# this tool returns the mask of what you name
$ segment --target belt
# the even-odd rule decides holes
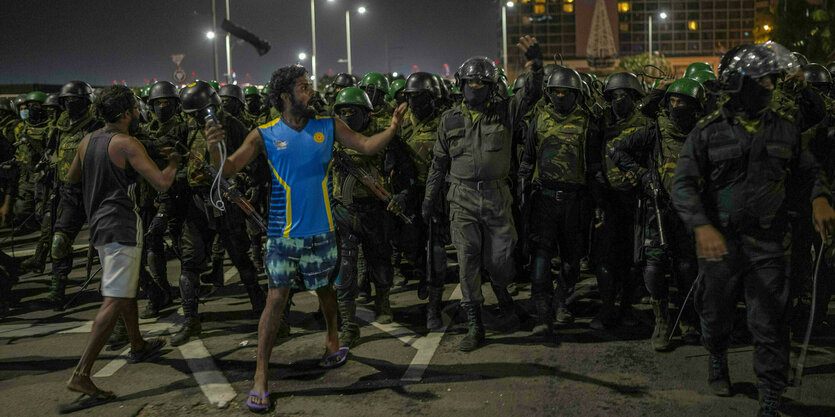
[[[505,179],[487,180],[476,180],[462,179],[451,177],[450,176],[449,181],[452,184],[461,184],[480,191],[486,189],[497,189],[501,188],[502,184],[507,184]]]

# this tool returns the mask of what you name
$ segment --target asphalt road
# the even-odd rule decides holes
[[[271,364],[270,390],[276,416],[650,416],[722,416],[755,415],[758,407],[751,346],[743,342],[733,346],[729,354],[734,397],[713,397],[706,383],[708,354],[701,346],[680,346],[668,353],[654,353],[647,340],[652,330],[652,315],[648,305],[637,305],[640,326],[599,332],[587,328],[598,307],[594,277],[584,274],[573,307],[579,318],[574,325],[558,328],[557,341],[548,344],[529,336],[534,324],[528,286],[522,285],[516,299],[525,314],[519,329],[511,332],[489,331],[487,345],[471,353],[458,353],[456,346],[465,331],[465,315],[459,307],[460,291],[453,275],[446,285],[444,319],[449,324],[443,333],[426,333],[423,304],[415,294],[416,282],[411,281],[408,290],[392,294],[395,324],[382,325],[374,321],[373,305],[360,306],[358,314],[363,321],[361,343],[350,351],[349,361],[341,368],[324,371],[316,365],[324,350],[324,326],[317,314],[316,296],[306,291],[296,294],[289,320],[293,333],[274,347]],[[234,269],[227,260],[226,285],[201,303],[202,337],[180,347],[165,346],[163,355],[154,362],[131,365],[125,363],[126,351],[103,351],[93,369],[95,383],[118,394],[120,400],[75,414],[86,416],[250,415],[245,404],[254,371],[257,342],[257,319],[249,310],[249,301]],[[88,340],[90,325],[100,304],[96,279],[69,309],[56,313],[42,304],[49,287],[48,266],[45,274],[23,276],[14,291],[22,301],[0,321],[0,416],[38,416],[55,414],[56,406],[76,397],[63,387]],[[789,388],[781,412],[789,416],[835,416],[835,334],[817,334],[810,347],[802,388]],[[161,318],[141,321],[140,327],[146,335],[172,334],[183,319],[176,305],[165,310]],[[82,236],[76,243],[76,260],[68,295],[75,296],[85,278],[85,242]],[[15,256],[31,254],[35,235],[15,238]],[[178,261],[170,260],[169,281],[176,286],[179,270]],[[487,310],[495,309],[496,299],[486,284]],[[800,345],[793,343],[793,364]],[[10,241],[1,244],[11,254]]]

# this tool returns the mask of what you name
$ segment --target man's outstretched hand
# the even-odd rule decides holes
[[[526,35],[521,37],[517,46],[524,54],[527,62],[537,61],[541,62],[543,57],[541,48],[536,39],[537,38]]]

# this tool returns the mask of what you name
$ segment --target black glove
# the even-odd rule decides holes
[[[543,53],[542,55],[542,50],[538,42],[530,46],[525,52],[525,57],[527,61],[542,61]]]
[[[421,206],[421,213],[422,217],[427,224],[431,221],[434,214],[435,209],[435,205],[432,200],[424,199]]]
[[[165,232],[168,222],[167,216],[163,214],[157,213],[151,221],[148,227],[147,231],[147,235],[156,235]]]
[[[598,171],[594,173],[593,177],[596,182],[602,185],[608,185],[608,182],[605,175],[602,171]]]

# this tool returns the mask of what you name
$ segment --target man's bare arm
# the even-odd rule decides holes
[[[382,150],[395,135],[399,128],[407,108],[406,103],[402,103],[395,111],[392,117],[390,126],[385,130],[370,137],[365,136],[352,130],[343,122],[336,118],[334,119],[335,131],[335,137],[340,143],[346,147],[367,155],[372,155]]]
[[[263,140],[259,129],[253,129],[247,136],[241,146],[231,155],[227,156],[223,169],[222,177],[227,178],[232,177],[242,169],[250,164],[260,153],[263,149]],[[225,140],[225,133],[222,127],[212,127],[206,130],[207,141],[211,156],[212,164],[215,168],[219,168],[220,164],[220,157],[217,144]]]
[[[161,172],[149,156],[146,149],[136,138],[124,135],[118,135],[116,146],[120,146],[119,151],[127,163],[141,175],[158,192],[165,192],[172,185],[180,160],[180,156],[171,149],[163,149],[168,153],[168,165]]]

